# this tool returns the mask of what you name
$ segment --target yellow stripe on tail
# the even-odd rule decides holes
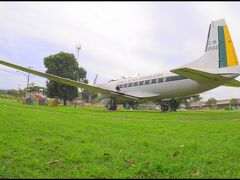
[[[238,61],[234,47],[230,34],[228,30],[228,28],[225,24],[224,29],[224,34],[226,47],[227,61],[227,65],[228,67],[233,66],[235,66],[239,64]]]

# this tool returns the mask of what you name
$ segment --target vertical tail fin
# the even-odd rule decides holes
[[[223,67],[227,67],[234,66],[238,65],[238,61],[235,50],[230,34],[228,30],[228,29],[227,25],[223,26],[219,26],[218,29],[219,47],[219,68]]]
[[[226,23],[224,19],[219,19],[221,20],[214,21],[210,24],[208,33],[206,46],[204,55],[199,59],[187,65],[189,67],[210,68],[218,68],[229,67],[239,65],[237,57],[231,37]]]

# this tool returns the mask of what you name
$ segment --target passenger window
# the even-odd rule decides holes
[[[124,84],[124,88],[127,87],[128,84]]]
[[[134,82],[133,85],[133,86],[137,86],[138,84],[138,82]]]
[[[157,80],[158,79],[152,79],[151,84],[156,84]]]
[[[142,85],[143,85],[144,81],[139,81],[139,86]]]
[[[145,86],[146,85],[150,84],[150,80],[146,80],[145,82]]]
[[[120,85],[119,84],[119,88],[122,88],[124,86]]]
[[[166,82],[173,81],[175,80],[175,77],[173,76],[168,76],[170,77],[166,77]]]
[[[158,78],[158,83],[162,83],[163,82],[163,78]]]
[[[128,87],[132,87],[133,83],[129,83]]]

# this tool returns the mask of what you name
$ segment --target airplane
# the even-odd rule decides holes
[[[240,81],[234,79],[240,75],[240,68],[234,47],[225,19],[220,19],[215,21],[212,21],[209,27],[206,45],[204,54],[198,59],[192,62],[166,72],[158,73],[112,81],[110,82],[90,85],[69,79],[31,69],[7,62],[0,59],[0,64],[49,79],[61,83],[72,86],[77,87],[98,93],[99,99],[110,98],[110,102],[108,108],[110,110],[117,110],[117,104],[114,99],[119,98],[136,100],[145,99],[154,101],[155,100],[168,100],[172,98],[176,98],[189,96],[201,93],[215,88],[221,86],[240,87]],[[165,104],[161,104],[161,111],[166,111],[170,108]]]

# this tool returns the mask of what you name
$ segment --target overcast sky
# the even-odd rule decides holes
[[[33,69],[42,71],[46,70],[43,63],[43,58],[61,51],[72,53],[76,55],[76,44],[80,43],[82,47],[79,56],[79,64],[87,70],[87,79],[91,82],[93,82],[95,75],[99,75],[98,82],[105,82],[111,79],[116,79],[122,76],[129,77],[146,74],[166,71],[192,61],[198,58],[203,54],[206,42],[209,24],[214,20],[225,18],[235,46],[236,53],[240,58],[240,3],[238,2],[0,2],[0,58],[20,65],[33,67]],[[27,74],[0,65],[0,89],[17,89],[19,84],[21,89],[26,87],[27,79]],[[235,97],[240,98],[240,88],[220,87],[215,89],[201,94],[205,99],[212,97],[219,99],[223,99]],[[30,82],[34,82],[38,85],[45,86],[47,80],[30,74]]]

